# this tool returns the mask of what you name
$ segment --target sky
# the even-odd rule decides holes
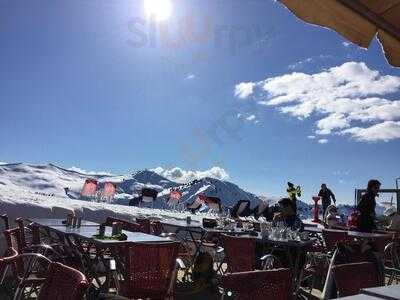
[[[378,178],[386,188],[394,187],[395,177],[400,177],[400,70],[388,66],[377,41],[373,41],[367,51],[348,42],[335,32],[300,21],[278,2],[266,0],[170,0],[170,6],[160,3],[154,10],[150,0],[39,0],[35,1],[1,0],[0,5],[0,114],[0,161],[7,162],[51,163],[88,170],[123,174],[146,167],[178,181],[209,175],[228,180],[253,193],[274,196],[284,196],[287,180],[303,187],[303,201],[310,202],[322,182],[326,182],[341,203],[353,203],[354,188],[365,186],[369,179]]]

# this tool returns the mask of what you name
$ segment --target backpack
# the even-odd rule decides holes
[[[359,223],[359,221],[361,213],[357,210],[356,209],[352,212],[351,212],[347,219],[347,227],[351,228],[350,229],[350,230],[355,229],[358,227]]]

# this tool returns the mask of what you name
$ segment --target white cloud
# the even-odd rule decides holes
[[[235,87],[235,96],[239,98],[244,99],[246,98],[253,93],[253,89],[255,85],[254,83],[250,82],[244,82],[237,84]]]
[[[317,137],[314,135],[308,135],[307,138],[310,139],[314,139]]]
[[[255,115],[251,115],[245,118],[247,119],[245,120],[252,121],[256,119],[256,116]]]
[[[194,170],[184,170],[178,167],[167,169],[162,168],[164,167],[159,167],[150,170],[164,177],[173,181],[181,183],[186,183],[196,179],[199,179],[207,177],[216,178],[216,179],[225,180],[229,179],[228,173],[222,168],[216,166],[206,170],[202,171]]]
[[[319,139],[318,142],[320,144],[327,144],[328,143],[328,139]]]
[[[345,47],[348,47],[352,44],[349,42],[345,41],[341,43],[343,44],[342,45]]]
[[[78,167],[72,166],[74,167],[68,168],[68,170],[76,172],[83,174],[92,175],[104,175],[113,176],[113,174],[109,172],[103,171],[89,171],[82,169]]]
[[[301,69],[306,66],[308,65],[317,63],[323,61],[327,59],[332,59],[333,57],[332,55],[328,55],[320,54],[321,55],[306,58],[289,65],[288,68],[289,69],[293,71],[296,70]]]
[[[191,80],[196,78],[196,75],[192,74],[188,74],[186,77],[186,79]]]
[[[381,75],[378,71],[369,69],[364,62],[348,62],[314,74],[308,74],[296,72],[270,78],[257,82],[253,82],[251,91],[236,95],[240,98],[247,98],[251,96],[261,105],[278,109],[281,113],[302,119],[317,117],[315,135],[328,135],[332,134],[347,135],[361,141],[386,141],[399,138],[400,132],[396,122],[400,121],[400,100],[393,100],[387,99],[386,95],[400,91],[400,76]],[[243,82],[235,86],[235,90],[241,90]]]
[[[257,115],[246,113],[238,113],[237,116],[238,119],[242,120],[256,124],[260,123],[259,122],[259,121],[256,116]]]
[[[380,141],[384,141],[386,142],[393,139],[400,138],[400,121],[394,122],[396,121],[384,121],[386,122],[376,124],[366,128],[355,127],[344,130],[341,134],[349,134],[355,139],[359,141],[365,141],[369,142]]]
[[[1,162],[0,160],[0,165],[8,164],[5,162]]]
[[[331,134],[332,130],[345,128],[350,126],[349,122],[343,114],[333,113],[322,119],[318,121],[317,121],[316,125],[318,129],[316,132],[317,134],[324,135]]]

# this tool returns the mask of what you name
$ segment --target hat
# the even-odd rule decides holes
[[[391,206],[392,207],[387,208],[384,213],[385,216],[390,216],[396,213],[397,211],[395,207]]]

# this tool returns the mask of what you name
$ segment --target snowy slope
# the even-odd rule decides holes
[[[182,196],[181,201],[190,203],[194,201],[197,195],[201,193],[207,196],[212,197],[216,197],[220,198],[224,206],[233,206],[237,201],[242,200],[250,200],[254,206],[258,203],[260,199],[255,195],[245,191],[241,189],[236,185],[227,181],[223,181],[218,179],[206,177],[201,179],[195,180],[189,183],[178,186],[177,189],[182,192]],[[165,192],[159,196],[164,200],[168,197],[169,191],[165,191]]]
[[[0,188],[4,187],[8,189],[14,189],[38,193],[53,194],[59,196],[65,196],[64,188],[68,187],[79,190],[81,189],[86,178],[90,177],[95,178],[100,180],[108,176],[96,175],[86,175],[73,171],[64,169],[51,164],[47,165],[34,165],[19,163],[16,164],[10,164],[0,165]]]
[[[169,180],[163,177],[152,171],[146,170],[142,170],[144,171],[139,171],[135,172],[130,176],[123,177],[122,180],[118,181],[117,184],[121,192],[128,194],[136,194],[144,187],[150,187],[155,189],[160,192],[164,190],[164,189],[168,189],[173,187],[177,187],[179,184]]]
[[[167,179],[160,175],[150,170],[137,171],[129,175],[124,176],[83,174],[79,172],[65,169],[52,164],[46,165],[35,165],[19,163],[17,164],[10,164],[0,165],[0,198],[2,195],[2,190],[14,190],[18,194],[23,191],[29,194],[38,195],[49,195],[69,199],[65,193],[64,188],[68,187],[70,196],[77,198],[84,183],[87,178],[92,178],[96,179],[100,182],[110,181],[116,184],[118,193],[115,198],[117,203],[127,203],[125,200],[130,198],[137,193],[144,187],[152,187],[159,191],[159,199],[156,206],[162,207],[168,197],[171,188],[176,188],[182,191],[183,195],[182,201],[192,202],[199,193],[220,198],[224,206],[231,206],[239,200],[248,199],[255,205],[259,201],[258,197],[241,189],[236,185],[232,183],[212,178],[205,178],[185,184],[180,184]]]

